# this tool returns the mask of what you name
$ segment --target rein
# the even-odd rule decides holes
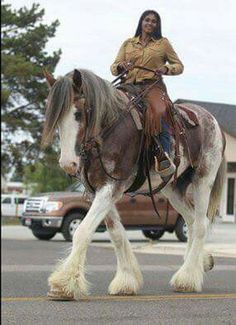
[[[99,139],[106,137],[114,127],[120,123],[125,117],[131,113],[132,109],[135,109],[135,104],[139,103],[140,100],[148,93],[150,89],[160,81],[160,77],[147,87],[137,96],[131,98],[127,104],[127,109],[126,114],[121,115],[116,121],[104,129],[98,134],[86,141],[86,134],[84,137],[84,141],[80,146],[79,155],[86,164],[88,160],[88,153],[95,147],[97,152],[100,163],[103,170],[106,175],[113,180],[118,181],[124,181],[128,179],[132,173],[132,170],[127,177],[123,178],[117,178],[109,174],[106,170],[103,162],[101,156],[98,138]],[[90,117],[91,108],[86,108],[85,113],[86,111],[85,118],[85,129],[87,128],[89,123]],[[143,142],[143,132],[142,137],[140,143],[138,154],[133,170],[134,170],[139,160],[142,148]],[[141,66],[134,66],[134,68],[138,68],[144,70],[152,72],[157,75],[155,71]],[[112,83],[113,84],[129,71],[126,70],[120,74]]]
[[[128,179],[132,173],[138,163],[142,148],[144,135],[143,136],[143,132],[141,136],[140,144],[136,161],[135,162],[134,166],[128,176],[124,178],[117,178],[111,175],[107,172],[103,163],[101,155],[100,148],[98,144],[99,143],[96,143],[96,147],[98,154],[99,160],[103,170],[106,175],[113,180],[118,181],[123,181]]]
[[[118,181],[124,181],[128,179],[132,173],[138,163],[142,148],[144,135],[142,132],[141,137],[137,158],[134,165],[134,166],[128,176],[124,178],[117,178],[109,174],[106,169],[103,162],[98,139],[107,137],[114,127],[121,123],[124,118],[129,114],[131,110],[129,110],[112,124],[101,131],[100,133],[81,145],[81,147],[79,151],[79,155],[82,159],[85,164],[88,162],[88,155],[90,151],[94,148],[96,149],[98,156],[102,169],[107,176],[113,180]],[[93,193],[95,191],[92,186],[93,185],[89,184],[90,188],[93,189]]]
[[[117,78],[112,81],[112,84],[115,85],[117,81],[121,80],[128,72],[130,70],[125,69],[122,73],[117,76]],[[157,74],[155,70],[151,69],[141,66],[137,66],[139,65],[135,66],[132,68],[136,69],[134,68],[150,72],[152,72],[156,75],[158,76],[160,74]]]

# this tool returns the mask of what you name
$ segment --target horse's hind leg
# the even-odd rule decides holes
[[[53,272],[49,278],[49,283],[51,290],[49,293],[49,297],[57,299],[61,297],[69,297],[77,299],[82,295],[87,295],[87,283],[85,278],[84,271],[87,249],[93,234],[98,226],[108,213],[113,205],[114,200],[113,195],[114,187],[112,184],[108,184],[99,191],[96,194],[95,198],[89,211],[84,219],[75,232],[73,238],[73,246],[70,255],[63,261],[59,264],[55,272]]]
[[[186,261],[189,254],[190,253],[193,241],[193,235],[195,215],[195,210],[193,202],[188,199],[185,195],[181,195],[179,191],[177,189],[173,189],[172,186],[167,186],[162,192],[169,200],[171,204],[181,215],[184,219],[187,225],[188,229],[188,237],[186,249],[184,257],[184,261]],[[212,269],[214,265],[214,261],[212,255],[207,252],[203,251],[203,268],[205,272],[206,272]]]
[[[112,242],[114,246],[117,258],[117,271],[115,276],[109,287],[109,293],[113,295],[131,295],[136,294],[142,285],[143,279],[139,266],[128,239],[124,228],[120,221],[120,218],[116,208],[114,206],[105,220],[106,225]]]
[[[177,189],[173,189],[172,185],[166,186],[167,187],[162,190],[162,192],[168,199],[171,204],[181,215],[184,219],[187,225],[188,229],[188,236],[187,245],[184,257],[185,261],[190,250],[192,243],[193,221],[194,223],[194,208],[192,204],[188,199],[188,198],[182,195]]]
[[[202,288],[204,269],[204,264],[206,264],[206,255],[203,249],[209,223],[209,219],[207,217],[207,213],[211,189],[210,185],[205,181],[202,180],[193,186],[194,197],[195,217],[193,225],[192,234],[192,243],[187,256],[183,265],[171,279],[171,283],[174,287],[176,291],[191,292],[200,292]]]

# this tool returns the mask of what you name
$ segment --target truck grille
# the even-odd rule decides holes
[[[29,198],[31,199],[27,199],[25,205],[24,212],[40,212],[40,211],[43,207],[44,202],[45,200],[41,198]]]

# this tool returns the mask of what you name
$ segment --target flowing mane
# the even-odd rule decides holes
[[[92,136],[94,132],[104,126],[111,124],[115,119],[119,117],[122,111],[125,107],[125,99],[115,88],[111,83],[99,77],[91,71],[83,69],[79,69],[82,77],[82,87],[87,106],[91,109],[91,118],[88,132],[88,136]],[[73,82],[72,80],[73,72],[69,72],[66,76],[58,78],[52,87],[49,93],[45,116],[45,120],[42,141],[43,145],[49,144],[52,140],[58,123],[73,104]]]

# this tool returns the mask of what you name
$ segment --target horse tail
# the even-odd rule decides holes
[[[208,209],[207,216],[212,223],[216,215],[219,205],[222,193],[222,191],[226,176],[226,160],[224,156],[223,158],[220,165],[211,191]]]

